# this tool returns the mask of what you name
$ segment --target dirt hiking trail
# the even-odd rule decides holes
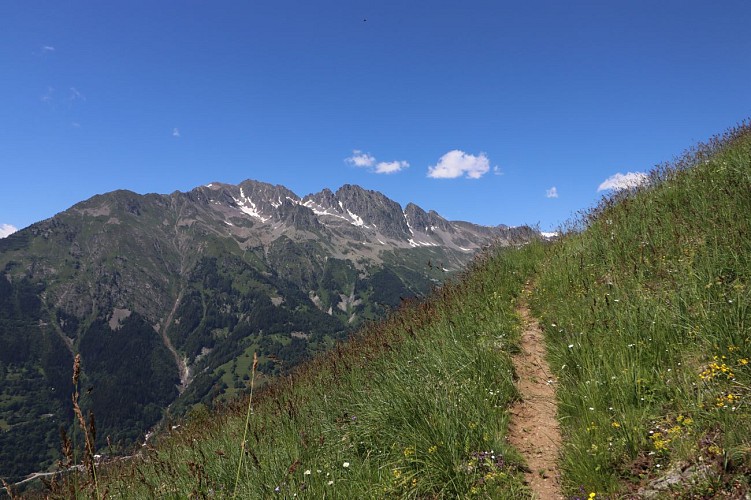
[[[518,307],[518,312],[523,322],[523,331],[520,342],[520,353],[512,357],[516,373],[518,377],[517,386],[522,399],[511,407],[508,440],[524,457],[529,468],[525,474],[525,478],[533,493],[533,498],[541,500],[556,499],[563,499],[559,483],[560,473],[557,463],[561,444],[560,428],[556,415],[555,379],[545,358],[545,340],[538,323],[529,310],[526,299],[531,292],[531,287],[527,283]]]

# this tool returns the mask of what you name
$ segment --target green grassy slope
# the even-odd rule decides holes
[[[669,470],[673,477],[679,467],[697,466],[684,482],[693,476],[696,486],[683,486],[683,495],[712,496],[721,491],[748,491],[748,475],[751,470],[751,271],[751,128],[742,126],[685,154],[682,158],[653,172],[651,185],[604,202],[584,219],[587,229],[565,238],[549,249],[547,260],[537,280],[536,311],[542,316],[549,345],[549,361],[560,377],[559,413],[567,439],[562,460],[566,485],[571,495],[581,491],[611,494],[632,492]]]
[[[514,386],[509,352],[516,344],[519,324],[513,307],[533,260],[528,254],[504,251],[478,260],[462,280],[439,290],[430,301],[405,306],[383,323],[374,323],[355,339],[308,364],[291,377],[266,387],[256,398],[249,421],[247,452],[240,459],[247,400],[213,414],[197,412],[147,453],[145,460],[99,472],[99,492],[107,488],[111,497],[185,497],[207,495],[228,496],[233,493],[239,466],[238,498],[263,498],[278,492],[284,497],[331,498],[382,498],[394,496],[452,498],[475,494],[494,498],[506,491],[525,496],[520,472],[521,460],[505,441],[508,405],[518,397]]]

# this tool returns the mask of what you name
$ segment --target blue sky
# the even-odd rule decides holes
[[[404,205],[411,201],[448,217],[490,225],[530,223],[549,231],[581,209],[591,206],[605,192],[597,189],[612,175],[642,172],[751,115],[751,4],[745,1],[709,2],[648,2],[348,1],[56,1],[30,1],[0,3],[0,166],[4,191],[0,199],[0,233],[24,227],[96,194],[124,187],[140,193],[182,191],[214,181],[237,183],[248,178],[287,186],[300,196],[349,183],[380,191]]]

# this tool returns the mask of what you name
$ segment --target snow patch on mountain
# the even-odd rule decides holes
[[[414,239],[410,238],[408,241],[411,247],[435,247],[440,246],[434,242],[416,241]]]
[[[271,218],[269,217],[264,217],[258,210],[254,202],[249,198],[245,194],[242,187],[240,189],[240,195],[243,200],[242,201],[235,198],[233,198],[238,205],[241,211],[251,216],[260,220],[265,223]],[[247,206],[249,203],[250,207]]]
[[[0,224],[0,238],[4,238],[18,231],[18,229],[14,226],[10,224],[7,224],[3,223],[5,224]]]
[[[352,220],[351,223],[356,226],[361,227],[368,227],[364,222],[362,218],[356,214],[355,214],[348,209],[346,209],[347,214],[349,215]]]

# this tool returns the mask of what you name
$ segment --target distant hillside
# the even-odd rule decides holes
[[[356,339],[339,346],[258,392],[217,412],[197,408],[188,419],[156,437],[156,445],[131,461],[113,463],[76,477],[78,492],[147,498],[165,496],[349,498],[531,498],[531,491],[523,481],[525,458],[506,441],[510,404],[527,396],[516,391],[510,354],[519,349],[519,318],[514,312],[525,288],[543,325],[564,440],[559,458],[565,495],[574,498],[745,498],[751,493],[751,285],[751,127],[743,125],[652,172],[648,185],[604,199],[555,243],[537,241],[518,249],[497,249],[482,255],[458,281],[435,292],[427,301],[406,304],[384,322],[370,323]],[[248,386],[254,386],[258,372],[247,362]],[[73,483],[73,476],[64,477],[62,490]]]
[[[349,185],[300,198],[284,187],[247,180],[238,186],[214,183],[183,193],[139,195],[125,190],[98,195],[0,241],[0,477],[14,479],[49,466],[59,455],[59,426],[71,423],[69,379],[74,354],[82,356],[83,408],[95,412],[100,447],[110,438],[115,450],[134,442],[161,419],[167,406],[177,416],[200,401],[207,404],[244,390],[251,354],[260,353],[260,380],[285,372],[314,353],[324,351],[365,322],[379,318],[406,298],[423,295],[465,265],[479,249],[492,243],[517,244],[537,236],[530,228],[485,227],[463,222],[452,222],[410,203],[404,208],[380,193]]]

